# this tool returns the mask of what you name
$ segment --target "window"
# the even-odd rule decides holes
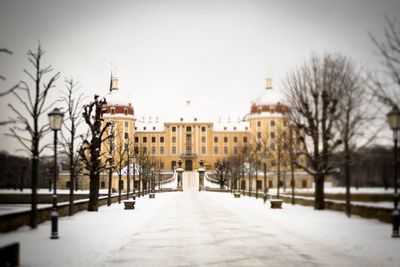
[[[273,140],[275,137],[275,132],[271,132],[270,135]]]
[[[172,154],[176,154],[176,147],[174,145],[172,148]]]
[[[146,127],[143,127],[143,130],[146,130]]]
[[[201,129],[202,132],[206,132],[206,127],[202,126]]]
[[[70,181],[67,181],[66,184],[66,188],[70,188]]]
[[[152,143],[156,143],[156,137],[154,136],[152,136],[151,141],[152,139]]]
[[[243,142],[246,143],[247,143],[247,137],[243,137]]]
[[[225,132],[227,129],[227,127],[224,127]]]
[[[201,147],[201,152],[202,154],[206,154],[206,147],[204,146]]]
[[[275,150],[275,143],[271,143],[270,145],[270,149],[273,150]]]
[[[176,136],[172,136],[172,143],[176,143]]]
[[[245,128],[246,132],[248,129],[247,125]]]
[[[225,146],[224,149],[224,154],[227,155],[228,153],[228,147]]]
[[[160,147],[160,154],[163,155],[164,153],[164,147]]]
[[[235,144],[236,143],[238,142],[238,139],[235,135],[233,139]]]
[[[218,137],[216,135],[214,138],[214,143],[218,143]]]
[[[172,128],[172,132],[176,132],[176,127],[174,125]]]
[[[160,169],[163,170],[165,165],[164,166],[164,162],[161,162],[160,165]]]
[[[214,147],[214,154],[218,154],[218,147]]]
[[[129,134],[130,133],[126,132],[124,134],[125,139],[128,139],[129,138]]]
[[[119,182],[119,187],[122,191],[124,187],[124,181],[122,180],[120,181]]]
[[[139,141],[139,137],[137,136],[136,135],[134,141],[135,139],[135,143],[138,143]]]
[[[261,190],[262,188],[262,181],[261,180],[257,180],[256,185],[257,190]]]
[[[139,149],[136,145],[134,148],[134,152],[136,155],[139,154]]]
[[[271,163],[272,166],[276,166],[276,160],[272,160]]]
[[[128,151],[129,147],[129,143],[125,143],[124,146],[124,150],[127,151]]]
[[[124,122],[126,128],[127,127],[129,126],[129,122],[127,121]]]
[[[176,166],[176,161],[171,161],[171,169],[174,170],[175,170]]]
[[[234,129],[232,130],[235,130],[236,132],[237,128],[236,126],[232,128]]]
[[[160,143],[164,143],[164,137],[162,135],[160,138]]]
[[[152,147],[151,150],[151,154],[154,155],[156,154],[156,147]]]
[[[124,115],[128,115],[128,111],[125,107],[124,111]]]
[[[156,129],[156,127],[151,128],[153,129],[154,132]]]
[[[104,189],[105,187],[105,182],[103,181],[101,181],[101,188]]]
[[[273,120],[270,121],[270,126],[275,126],[275,121]]]
[[[257,138],[261,139],[262,137],[262,133],[261,132],[257,132]]]
[[[261,151],[261,149],[262,147],[260,143],[257,143],[256,147],[257,151]]]
[[[204,143],[206,142],[206,137],[204,136],[201,137],[201,142]]]
[[[147,137],[143,137],[143,143],[147,143]]]
[[[261,127],[261,121],[257,121],[257,127]]]
[[[147,147],[143,147],[143,154],[147,154]]]
[[[225,136],[224,139],[224,143],[227,143],[228,141],[228,137]]]
[[[113,106],[111,109],[111,115],[114,115],[115,113],[115,108]]]
[[[186,129],[187,132],[191,132],[192,128],[189,126],[187,126]]]

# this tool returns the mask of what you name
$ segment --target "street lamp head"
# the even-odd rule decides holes
[[[400,111],[398,107],[397,106],[393,106],[392,110],[385,116],[387,116],[387,120],[390,127],[393,131],[397,131],[400,130]]]
[[[61,112],[59,108],[54,108],[54,110],[49,113],[48,114],[49,121],[50,127],[53,130],[60,130],[62,125],[64,115],[63,112]]]

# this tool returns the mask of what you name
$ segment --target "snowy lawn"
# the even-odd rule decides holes
[[[50,223],[46,222],[33,231],[26,227],[14,232],[0,235],[0,246],[17,241],[21,243],[21,261],[23,266],[203,266],[376,266],[399,266],[400,258],[400,239],[391,239],[391,225],[368,219],[363,219],[355,216],[349,219],[342,212],[328,211],[315,211],[309,207],[284,205],[282,210],[272,210],[259,199],[244,197],[235,200],[232,194],[222,193],[189,191],[157,194],[155,199],[137,198],[136,210],[123,210],[123,204],[114,204],[110,207],[101,207],[98,213],[81,212],[72,217],[59,218],[59,240],[50,240]]]

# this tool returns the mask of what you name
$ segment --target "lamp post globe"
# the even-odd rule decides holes
[[[59,239],[58,232],[58,222],[57,199],[57,177],[58,173],[57,168],[57,131],[61,129],[64,115],[59,108],[53,108],[55,109],[48,114],[50,128],[54,131],[54,155],[53,178],[53,205],[51,215],[51,239]]]
[[[394,209],[392,215],[392,224],[393,228],[392,235],[393,238],[400,238],[399,227],[400,229],[400,212],[398,208],[399,199],[400,197],[398,191],[398,167],[399,163],[398,156],[398,144],[400,129],[400,111],[397,106],[393,106],[392,110],[387,114],[387,120],[389,125],[393,132],[394,148]]]

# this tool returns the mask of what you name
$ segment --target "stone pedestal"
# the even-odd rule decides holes
[[[124,209],[126,210],[130,209],[134,209],[135,207],[134,208],[135,204],[135,201],[133,200],[125,200],[127,201],[123,201],[124,205]]]
[[[198,170],[199,176],[199,191],[204,190],[204,179],[205,169],[202,167],[201,166]]]

